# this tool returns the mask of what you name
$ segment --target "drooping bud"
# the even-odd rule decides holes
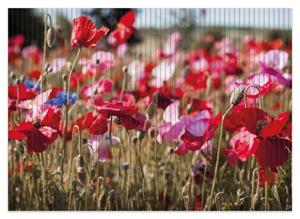
[[[51,28],[48,29],[46,36],[46,41],[49,48],[53,47],[56,41],[56,33],[55,29],[51,27]]]
[[[146,111],[147,112],[147,116],[149,120],[152,119],[155,114],[157,108],[157,104],[153,102],[151,102]]]
[[[245,88],[244,86],[240,86],[236,88],[232,93],[230,99],[230,105],[231,103],[234,107],[235,106],[240,103],[244,96]]]
[[[122,69],[123,72],[127,74],[128,72],[128,67],[126,66],[125,65]]]

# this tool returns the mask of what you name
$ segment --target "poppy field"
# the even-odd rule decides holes
[[[113,9],[109,12],[91,13],[70,14],[68,18],[55,14],[50,8],[49,12],[31,13],[29,17],[42,27],[34,29],[28,19],[27,31],[19,32],[20,26],[10,18],[8,48],[8,210],[126,211],[292,211],[292,47],[291,30],[272,26],[268,28],[247,27],[247,24],[230,28],[223,25],[199,25],[191,15],[196,12],[200,21],[209,19],[210,9],[189,9],[189,13],[173,14],[178,22],[169,26],[157,26],[156,9]],[[147,28],[137,24],[151,18],[154,25]],[[29,13],[30,8],[20,12],[10,9],[14,16]],[[237,19],[241,9],[235,9]],[[165,24],[167,20],[159,22]]]

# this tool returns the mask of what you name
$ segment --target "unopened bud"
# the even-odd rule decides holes
[[[85,184],[86,180],[86,172],[84,168],[82,167],[78,167],[77,170],[77,176],[79,181],[83,184]]]
[[[16,79],[16,75],[15,72],[11,71],[13,72],[10,72],[10,77],[13,81],[14,80]]]
[[[151,128],[149,131],[149,134],[151,138],[155,138],[157,134],[157,132],[155,128]]]
[[[48,29],[46,36],[46,41],[49,48],[50,48],[55,44],[56,38],[56,34],[55,29],[51,27],[51,28]]]
[[[108,200],[112,203],[116,201],[116,193],[114,189],[111,189],[108,194]]]
[[[133,137],[132,140],[133,144],[136,145],[139,139],[137,138],[139,137]]]
[[[80,154],[79,154],[76,159],[77,161],[77,167],[83,167],[85,163],[85,161],[84,157]]]
[[[128,73],[128,67],[126,66],[125,65],[122,69],[122,70],[124,73]]]
[[[129,163],[128,162],[124,162],[122,165],[122,167],[126,172],[129,168]]]
[[[153,102],[151,102],[146,111],[147,112],[147,116],[149,120],[152,119],[155,114],[157,108],[157,104]]]
[[[145,135],[145,131],[138,131],[137,134],[138,139],[141,141],[144,139]]]
[[[64,74],[62,76],[63,81],[67,81],[67,76],[68,75]]]
[[[230,100],[230,104],[233,104],[231,105],[235,106],[240,103],[240,102],[243,98],[244,96],[245,88],[244,86],[240,86],[238,87],[232,92]]]
[[[78,182],[76,179],[73,179],[70,183],[70,188],[73,190],[75,190],[77,186]]]

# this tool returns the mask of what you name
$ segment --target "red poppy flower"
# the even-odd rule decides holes
[[[128,105],[125,105],[124,102],[104,102],[101,104],[96,106],[98,114],[99,113],[108,116],[115,116],[119,117],[126,116],[130,116],[134,115],[137,111],[136,107]]]
[[[108,39],[108,42],[113,46],[118,46],[122,44],[127,42],[127,41],[136,30],[135,29],[133,26],[136,16],[136,12],[132,10],[123,15],[120,20],[118,24],[117,23],[117,28],[111,33]]]
[[[256,146],[255,157],[256,161],[260,164],[261,167],[267,167],[274,168],[283,164],[287,161],[291,150],[292,144],[290,140],[286,138],[281,137],[283,131],[287,124],[290,114],[289,112],[285,112],[280,114],[275,118],[271,117],[270,115],[263,111],[259,109],[255,108],[242,108],[240,107],[235,109],[226,117],[224,122],[225,128],[229,128],[230,131],[238,130],[239,128],[244,127],[248,131],[253,134],[257,136],[258,141]]]
[[[277,137],[273,138],[267,138],[260,140],[259,144],[255,153],[255,157],[256,161],[260,164],[261,167],[265,168],[269,167],[270,168],[275,168],[278,166],[282,165],[287,162],[289,154],[290,154],[292,146],[292,142],[288,139]]]
[[[21,83],[17,85],[9,85],[8,90],[8,95],[10,99],[22,101],[23,100],[27,100],[32,99],[37,95],[38,91],[38,90],[34,88],[30,89],[27,89],[24,83]]]
[[[205,110],[210,110],[211,112],[211,103],[207,101],[199,99],[192,99],[191,102],[191,108],[189,109],[189,113],[193,113],[193,112]]]
[[[206,75],[202,72],[197,73],[190,71],[185,74],[185,82],[186,84],[191,86],[196,90],[200,89],[204,89],[206,88],[207,80],[207,75]]]
[[[27,75],[31,78],[36,80],[37,81],[38,81],[41,75],[41,71],[39,70],[33,70],[27,73]]]
[[[114,100],[111,101],[113,102],[103,102],[98,105],[96,105],[97,111],[98,113],[103,115],[107,117],[114,116],[116,116],[119,120],[120,124],[128,130],[136,129],[137,130],[146,130],[150,127],[149,123],[145,124],[146,120],[146,117],[142,114],[137,112],[137,108],[134,106],[130,104],[130,100],[129,102]]]
[[[101,116],[98,116],[96,120],[95,119],[89,128],[89,133],[93,135],[101,135],[105,133],[105,131],[106,133],[108,129],[107,122],[107,118],[105,116],[99,115]]]
[[[262,188],[263,187],[265,186],[265,182],[267,182],[267,186],[271,186],[272,184],[276,178],[276,173],[269,169],[259,168],[258,172],[259,174],[259,184]]]
[[[261,127],[258,126],[263,125],[264,125],[271,122],[272,121],[272,117],[268,114],[262,110],[257,108],[245,108],[241,105],[237,105],[239,106],[234,107],[232,111],[230,112],[228,116],[225,117],[224,123],[224,127],[229,131],[233,131],[237,130],[242,127],[246,127],[247,130],[253,134],[258,134],[258,131],[259,133]]]
[[[109,30],[107,27],[103,26],[99,29],[98,30],[92,20],[85,16],[80,16],[74,19],[73,18],[72,27],[73,25],[71,40],[71,48],[82,47],[95,48],[100,40],[107,34]]]
[[[71,124],[70,128],[69,129],[65,134],[67,135],[67,140],[71,140],[72,139],[73,129],[76,124],[81,131],[86,130],[88,130],[90,134],[95,135],[103,135],[108,129],[107,122],[108,122],[106,117],[102,115],[98,116],[94,116],[92,112],[88,112],[88,113],[79,118],[75,123]]]
[[[9,139],[16,140],[21,140],[27,138],[27,148],[29,153],[34,152],[39,153],[37,152],[42,152],[46,149],[46,145],[51,144],[61,133],[59,129],[59,123],[61,119],[61,112],[57,107],[53,106],[49,106],[39,119],[38,117],[35,121],[24,121],[17,125],[14,130],[9,130]]]
[[[236,166],[238,160],[245,162],[248,158],[250,156],[254,155],[255,152],[259,144],[259,141],[257,137],[249,132],[243,127],[243,128],[232,137],[229,143],[231,147],[229,148],[225,148],[224,151],[225,155],[226,155],[229,162],[232,166]]]
[[[260,132],[260,136],[265,137],[271,137],[279,134],[283,129],[287,123],[289,119],[290,115],[290,113],[288,112],[282,112],[284,113],[280,113],[271,123],[267,124],[262,128]]]

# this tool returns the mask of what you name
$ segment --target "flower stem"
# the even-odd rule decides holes
[[[217,154],[215,166],[214,172],[214,176],[212,184],[211,192],[210,193],[210,197],[208,203],[208,210],[211,210],[212,204],[212,198],[214,193],[215,187],[217,180],[218,169],[220,157],[221,145],[222,138],[223,132],[223,128],[224,120],[227,115],[231,110],[233,107],[233,105],[231,105],[226,111],[222,117],[220,131],[220,133],[217,148]]]
[[[46,173],[45,164],[43,152],[41,154],[42,169],[43,177],[42,181],[43,197],[43,209],[46,210],[47,210],[46,207]]]
[[[71,76],[77,61],[78,60],[81,49],[79,47],[77,53],[77,54],[72,64],[71,68],[69,72],[68,79],[66,83],[67,95],[67,101],[65,111],[65,124],[64,128],[67,133],[68,123],[68,113],[69,93],[69,87]],[[61,183],[63,187],[63,182],[64,166],[64,162],[66,159],[66,152],[67,138],[67,134],[65,134],[63,142],[62,153],[63,157],[62,158],[61,177]]]
[[[265,185],[264,183],[265,187],[264,189],[265,191],[265,200],[264,204],[265,206],[265,210],[269,210],[268,203],[268,184],[266,180],[265,181]]]
[[[113,120],[111,115],[110,118],[109,132],[109,136],[110,146],[111,144],[114,159],[115,167],[117,173],[118,179],[117,181],[119,182],[120,176],[120,172],[117,160],[116,153],[112,140],[112,124]]]

